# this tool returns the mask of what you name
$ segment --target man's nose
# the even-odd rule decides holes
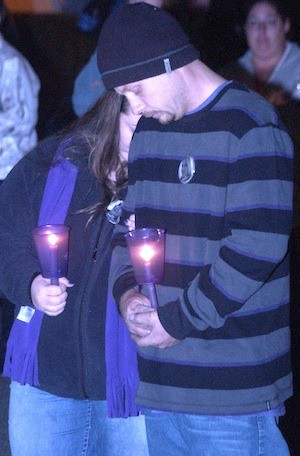
[[[140,98],[133,94],[126,94],[126,96],[130,105],[133,114],[138,115],[142,115],[145,105],[140,99]]]

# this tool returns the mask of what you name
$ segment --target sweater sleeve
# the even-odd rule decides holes
[[[268,283],[268,293],[274,295],[274,303],[282,291],[281,279],[289,274],[287,253],[289,236],[292,228],[292,162],[293,146],[287,134],[274,127],[264,126],[252,130],[241,138],[238,149],[231,153],[223,223],[224,236],[217,255],[212,263],[201,267],[198,274],[178,298],[159,309],[159,318],[166,331],[174,337],[182,339],[190,335],[194,331],[204,331],[208,328],[221,328],[225,323],[227,317],[243,310],[249,303],[252,297]],[[256,157],[255,168],[250,166],[250,157]]]

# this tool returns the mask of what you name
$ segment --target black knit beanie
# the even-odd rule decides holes
[[[189,39],[173,16],[164,10],[145,3],[138,3],[134,4],[125,4],[115,9],[105,22],[101,30],[97,47],[98,65],[106,89],[111,89],[129,83],[145,79],[175,70],[197,59],[199,54],[195,47],[189,43]]]

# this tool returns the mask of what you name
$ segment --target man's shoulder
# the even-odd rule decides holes
[[[227,88],[223,95],[217,100],[213,110],[221,110],[235,111],[237,116],[242,115],[242,114],[261,126],[266,123],[277,123],[277,115],[274,106],[270,103],[262,96],[242,83],[233,81]]]

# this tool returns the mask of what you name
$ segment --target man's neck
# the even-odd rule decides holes
[[[199,61],[195,61],[188,65],[188,71],[186,77],[187,86],[189,87],[189,102],[188,111],[192,111],[206,101],[213,93],[216,89],[226,82],[226,80],[206,66],[203,62]]]

